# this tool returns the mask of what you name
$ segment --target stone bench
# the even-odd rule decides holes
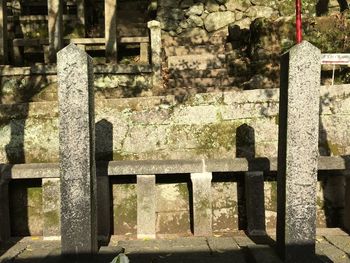
[[[221,172],[245,172],[246,209],[248,217],[248,230],[252,235],[261,234],[265,230],[264,215],[264,186],[263,173],[277,172],[277,158],[258,158],[250,160],[242,158],[216,160],[212,159],[204,160],[146,160],[124,161],[112,161],[104,163],[97,163],[98,193],[98,203],[105,205],[99,207],[99,232],[100,238],[108,238],[110,220],[108,208],[110,202],[108,177],[129,176],[137,176],[138,214],[138,238],[155,238],[155,216],[156,212],[155,187],[155,179],[157,174],[167,174],[171,176],[182,174],[191,174],[193,190],[194,235],[199,236],[212,235],[212,216],[211,212],[212,200],[210,192],[211,187],[212,173]],[[6,164],[0,165],[2,188],[0,199],[5,201],[8,185],[9,180],[28,179],[41,179],[43,190],[43,210],[53,205],[45,196],[54,192],[60,197],[59,163],[33,163],[31,164],[18,164],[12,165]],[[319,160],[318,171],[331,171],[337,174],[347,174],[350,166],[350,157],[329,157],[321,156]],[[48,239],[60,235],[59,231],[46,225],[44,219],[44,238]],[[2,206],[0,216],[4,217],[8,211],[8,207]],[[0,235],[3,231],[2,236],[8,237],[9,233],[5,229],[0,227]],[[207,209],[203,209],[202,203],[207,204]],[[59,205],[55,212],[59,215]],[[254,192],[249,190],[254,188]]]

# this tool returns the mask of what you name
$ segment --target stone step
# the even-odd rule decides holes
[[[176,56],[172,56],[168,57],[168,67],[170,70],[173,69],[180,70],[193,69],[197,70],[216,69],[225,68],[225,62],[226,58],[225,55],[220,54],[218,55],[214,55],[208,54],[206,55],[190,55]]]
[[[192,55],[196,54],[200,55],[207,54],[224,54],[225,52],[225,47],[222,45],[206,45],[190,46],[186,45],[188,46],[168,46],[164,48],[166,56],[175,56]]]
[[[170,79],[181,78],[220,78],[229,77],[227,69],[221,68],[223,69],[215,69],[197,70],[193,69],[181,70],[173,69],[169,71],[169,73]]]
[[[241,90],[238,87],[234,86],[213,86],[211,87],[200,87],[196,88],[192,87],[179,87],[171,88],[167,89],[167,94],[171,95],[175,95],[177,99],[181,99],[181,97],[184,97],[190,95],[194,95],[198,93],[207,93],[224,92],[237,91]]]
[[[217,87],[221,88],[219,87],[231,86],[234,79],[232,78],[189,78],[185,79],[179,78],[175,78],[177,79],[169,79],[168,82],[168,87],[171,88],[183,87],[196,88]]]

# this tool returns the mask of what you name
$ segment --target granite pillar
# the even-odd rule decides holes
[[[192,173],[191,176],[193,195],[193,226],[194,236],[212,236],[212,198],[211,189],[212,173],[205,172],[203,173]]]
[[[245,175],[245,197],[246,201],[247,223],[247,231],[249,235],[253,236],[257,236],[266,235],[265,218],[264,193],[264,179],[263,172],[246,172]]]
[[[60,239],[61,232],[60,227],[60,206],[61,202],[60,193],[60,178],[42,178],[42,193],[43,215],[43,240],[56,240]]]
[[[153,72],[152,79],[152,83],[155,93],[159,92],[163,87],[162,77],[161,70],[161,31],[160,22],[156,21],[157,20],[153,20],[148,22],[148,27],[150,31],[151,57],[151,63]]]
[[[279,113],[279,127],[277,191],[278,200],[277,215],[277,251],[286,262],[307,262],[315,255],[316,211],[316,193],[318,150],[319,112],[319,99],[321,59],[321,51],[306,41],[295,46],[281,57],[281,79]]]
[[[52,63],[56,62],[56,55],[59,50],[63,47],[63,29],[62,6],[62,0],[48,0],[48,28],[49,46],[48,53],[49,62]]]
[[[117,0],[105,0],[105,43],[106,61],[108,62],[112,62],[117,63]]]
[[[5,0],[0,0],[0,63],[2,64],[6,64],[8,61],[8,43],[7,24],[7,7],[6,5],[7,1]]]
[[[156,223],[156,183],[155,185],[156,180],[155,175],[137,175],[137,187],[136,185],[137,191],[137,238],[141,239],[146,238],[150,238],[154,239],[156,236],[156,229],[155,231]]]
[[[61,228],[62,254],[71,254],[75,255],[84,254],[88,254],[97,252],[97,193],[95,154],[94,105],[93,72],[92,58],[72,43],[57,53],[58,64],[57,62],[59,113],[59,141],[61,192]]]
[[[11,235],[10,226],[9,204],[9,181],[1,177],[1,174],[0,176],[0,243],[5,241],[9,239]]]

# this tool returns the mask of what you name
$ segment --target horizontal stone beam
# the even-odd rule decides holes
[[[257,158],[249,161],[244,158],[237,158],[233,159],[226,159],[216,160],[212,159],[206,160],[146,160],[124,161],[110,161],[108,164],[108,176],[119,175],[176,174],[189,173],[214,172],[245,172],[252,171],[275,172],[277,169],[277,162],[276,158]],[[0,169],[3,175],[11,179],[55,178],[59,178],[59,170],[58,163],[34,163],[30,164],[18,164],[14,165],[4,164],[0,165]],[[320,156],[318,162],[318,171],[347,171],[350,166],[350,156],[331,156],[333,157]],[[106,176],[106,172],[105,165],[101,165],[97,164],[97,176]]]

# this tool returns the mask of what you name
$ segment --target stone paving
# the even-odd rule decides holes
[[[110,263],[122,250],[127,255],[131,262],[144,263],[173,262],[181,263],[182,262],[224,262],[247,263],[251,262],[264,263],[276,263],[281,262],[275,253],[273,248],[275,241],[274,233],[269,232],[269,237],[251,238],[247,236],[242,232],[237,232],[230,236],[217,235],[213,237],[182,237],[170,239],[142,240],[121,240],[126,237],[114,236],[112,237],[108,246],[102,246],[97,256],[93,258],[83,256],[78,260],[69,259],[60,257],[60,241],[45,241],[38,237],[13,238],[8,243],[0,245],[0,263],[43,263],[84,262]],[[318,229],[316,252],[317,257],[309,262],[350,262],[350,237],[344,232],[339,229]]]

